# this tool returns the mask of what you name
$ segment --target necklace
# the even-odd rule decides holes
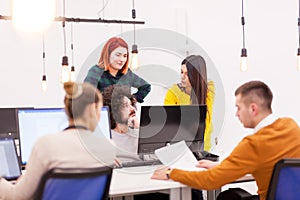
[[[85,126],[79,125],[72,125],[67,127],[63,130],[76,129],[80,129],[87,130],[89,129]]]

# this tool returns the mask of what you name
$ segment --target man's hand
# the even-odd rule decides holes
[[[168,180],[168,178],[166,174],[166,173],[169,168],[165,166],[161,167],[160,167],[154,171],[153,176],[152,174],[151,179],[166,180]]]
[[[128,122],[128,126],[131,128],[138,129],[139,127],[139,122],[135,114],[135,113],[131,115],[130,116]]]
[[[209,169],[214,167],[220,163],[216,162],[215,162],[208,160],[203,159],[203,160],[198,161],[197,167],[199,167]]]

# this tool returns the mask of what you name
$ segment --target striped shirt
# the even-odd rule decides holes
[[[119,72],[114,76],[110,74],[108,70],[106,72],[102,67],[101,69],[98,65],[94,65],[94,66],[90,68],[86,77],[83,82],[88,82],[95,86],[96,87],[102,92],[103,92],[104,88],[114,84],[127,85],[131,87],[137,88],[137,92],[133,94],[137,100],[137,101],[141,103],[145,100],[143,100],[151,90],[151,85],[143,79],[134,73],[133,73],[129,68],[127,73],[125,74]]]

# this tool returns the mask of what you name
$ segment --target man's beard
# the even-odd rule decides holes
[[[123,118],[120,119],[117,121],[116,122],[123,125],[128,125],[129,118],[128,120],[128,118],[126,119],[121,119]]]

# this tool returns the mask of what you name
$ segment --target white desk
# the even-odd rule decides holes
[[[178,182],[170,181],[154,180],[150,178],[153,172],[159,166],[145,166],[143,167],[137,167],[114,169],[111,183],[109,195],[114,198],[112,199],[117,199],[124,196],[128,199],[133,199],[133,195],[138,194],[157,192],[163,192],[167,191],[170,195],[171,200],[191,200],[191,188]],[[207,200],[215,200],[221,189],[207,191]],[[251,175],[247,175],[233,182],[234,183],[244,182],[251,181],[255,181]]]
[[[150,178],[153,172],[159,166],[145,166],[143,167],[137,167],[114,169],[111,183],[109,195],[115,199],[115,197],[127,196],[126,200],[127,199],[132,199],[132,195],[139,194],[156,192],[163,191],[167,191],[170,195],[170,199],[175,200],[191,200],[191,189],[187,186],[177,182],[171,181],[154,180]]]

